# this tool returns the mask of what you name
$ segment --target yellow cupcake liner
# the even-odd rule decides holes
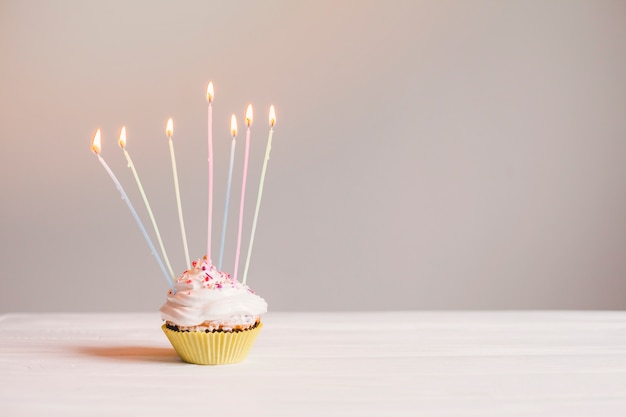
[[[262,327],[260,322],[255,328],[238,332],[211,332],[207,333],[202,331],[177,331],[167,328],[165,324],[162,325],[162,329],[180,358],[184,361],[189,363],[205,365],[212,365],[231,364],[241,362],[246,358],[256,339],[258,334]]]

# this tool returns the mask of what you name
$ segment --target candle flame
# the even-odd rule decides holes
[[[207,89],[207,100],[210,104],[213,100],[214,96],[214,91],[213,84],[214,83],[210,82]]]
[[[119,144],[121,148],[125,148],[126,144],[126,130],[125,126],[123,126],[120,133],[119,140]]]
[[[173,135],[173,122],[172,118],[169,118],[168,123],[167,121],[166,133],[169,138]]]
[[[273,105],[271,105],[269,113],[269,121],[270,127],[273,127],[275,125],[276,121],[275,109]]]
[[[94,153],[99,154],[101,150],[101,133],[100,129],[98,129],[95,134],[93,139],[91,148]]]
[[[236,116],[233,114],[231,117],[231,133],[234,139],[235,136],[236,138],[237,132],[237,123]]]
[[[246,113],[245,120],[248,127],[252,124],[253,118],[253,113],[252,106],[250,103],[247,108]]]

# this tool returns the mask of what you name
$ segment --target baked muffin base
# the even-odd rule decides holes
[[[244,330],[223,331],[219,330],[210,331],[206,330],[199,330],[193,331],[176,329],[170,324],[166,323],[162,325],[162,329],[180,358],[185,362],[204,365],[210,365],[231,364],[241,362],[246,358],[256,339],[262,327],[262,323],[258,321],[254,326]]]

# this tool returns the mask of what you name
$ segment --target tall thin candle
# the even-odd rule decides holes
[[[212,103],[214,96],[213,82],[210,82],[207,89],[208,113],[208,204],[207,235],[207,260],[212,264],[211,249],[212,227],[213,196],[213,158],[214,160],[213,154],[212,123]]]
[[[164,265],[142,223],[133,206],[120,183],[106,162],[100,155],[101,147],[101,131],[98,129],[94,137],[92,144],[92,151],[97,155],[98,159],[113,181],[121,195],[123,200],[125,201],[134,219],[141,231],[150,249],[152,254],[156,259],[162,271],[172,290],[175,292],[175,288],[171,277],[170,277],[165,269]]]
[[[231,118],[231,131],[232,139],[231,146],[229,167],[227,184],[224,211],[224,215],[222,229],[218,270],[221,270],[222,266],[225,243],[225,239],[227,226],[227,220],[228,216],[232,176],[236,143],[237,127],[237,123],[236,116],[233,114]]]
[[[252,123],[253,115],[252,106],[248,105],[245,118],[247,126],[246,137],[246,143],[244,160],[242,184],[240,204],[239,222],[238,229],[238,236],[236,249],[233,279],[237,280],[238,267],[240,255],[242,232],[243,222],[244,206],[248,165],[250,141],[250,127]]]
[[[254,215],[251,234],[245,265],[242,283],[246,284],[251,254],[254,240],[260,206],[262,197],[263,189],[267,166],[270,157],[271,145],[273,134],[273,130],[276,120],[274,105],[270,106],[269,121],[270,127],[264,161],[262,169],[258,193]]]
[[[180,195],[178,179],[174,150],[172,138],[173,132],[173,122],[171,118],[167,121],[166,133],[169,139],[169,144],[171,159],[174,181],[175,191],[180,225],[183,244],[186,261],[186,267],[190,268],[191,265],[188,248],[183,217],[181,200]]]
[[[119,144],[122,149],[128,165],[132,172],[142,197],[152,223],[161,251],[162,255],[172,279],[173,280],[175,276],[162,241],[158,227],[143,187],[130,155],[126,149],[126,128],[122,127],[119,139]]]

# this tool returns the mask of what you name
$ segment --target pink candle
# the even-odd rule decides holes
[[[208,113],[208,220],[207,243],[207,259],[212,265],[211,250],[212,225],[213,193],[213,152],[212,129],[212,103],[214,95],[213,87],[213,83],[210,82],[207,89]]]
[[[250,142],[250,128],[253,117],[252,105],[248,105],[245,120],[247,125],[245,153],[244,160],[243,175],[241,195],[239,219],[238,234],[234,268],[233,279],[237,280],[238,267],[240,255],[242,232],[244,208],[248,162]]]

